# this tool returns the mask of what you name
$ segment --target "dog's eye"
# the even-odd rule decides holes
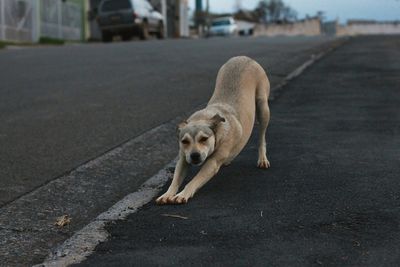
[[[201,137],[199,141],[202,142],[202,143],[207,141],[208,139],[208,137],[202,137],[202,139]]]
[[[185,139],[180,142],[185,145],[189,144],[189,141]]]

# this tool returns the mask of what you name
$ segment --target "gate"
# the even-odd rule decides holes
[[[36,1],[26,0],[0,0],[0,40],[14,41],[21,42],[31,42],[35,40],[37,32],[35,28],[36,12]]]
[[[40,10],[41,16],[41,36],[43,36],[60,39],[71,40],[82,40],[82,7],[78,3],[56,0],[41,0]]]

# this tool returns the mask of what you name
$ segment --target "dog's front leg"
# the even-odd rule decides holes
[[[217,173],[221,165],[215,158],[209,158],[202,167],[197,175],[193,178],[191,182],[188,183],[183,190],[172,199],[172,204],[180,204],[187,203],[190,198],[192,198],[195,193],[206,183]]]
[[[188,165],[184,157],[184,155],[180,155],[174,172],[174,176],[170,186],[166,192],[156,200],[157,205],[158,204],[166,204],[170,202],[172,202],[173,197],[175,196],[179,189],[180,185],[181,185],[183,180],[186,175],[188,167]]]

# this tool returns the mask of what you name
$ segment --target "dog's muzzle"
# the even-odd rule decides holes
[[[200,163],[201,163],[201,157],[200,153],[196,152],[190,154],[191,163],[196,165]]]

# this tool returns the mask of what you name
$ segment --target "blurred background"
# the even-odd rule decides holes
[[[95,41],[129,40],[136,36],[147,40],[153,33],[160,38],[173,38],[206,37],[217,35],[229,36],[246,35],[264,36],[287,35],[305,35],[309,36],[322,35],[393,34],[400,34],[400,0],[339,0],[335,1],[321,0],[210,0],[99,0],[0,0],[0,40],[4,42],[33,43],[62,43],[66,41],[80,42]],[[128,32],[126,27],[136,26],[136,32]],[[124,11],[131,9],[128,18]]]

